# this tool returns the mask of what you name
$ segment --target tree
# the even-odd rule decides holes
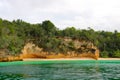
[[[100,56],[104,58],[108,58],[109,57],[109,53],[106,51],[102,51],[100,54]]]
[[[76,33],[77,33],[76,29],[73,27],[68,27],[64,30],[63,31],[63,35],[66,36],[73,38],[76,37]]]
[[[113,56],[117,58],[120,58],[120,50],[116,50],[118,51],[114,51],[114,55]]]
[[[53,23],[48,20],[42,22],[42,27],[44,31],[46,36],[48,35],[48,37],[52,37],[55,36],[57,30],[58,30]]]

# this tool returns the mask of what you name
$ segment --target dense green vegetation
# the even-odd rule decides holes
[[[83,29],[82,30],[78,29],[76,29],[73,27],[67,27],[67,28],[63,30],[59,30],[52,22],[48,20],[44,21],[41,23],[35,24],[31,24],[21,20],[20,19],[12,21],[12,22],[6,20],[0,19],[0,49],[7,49],[9,54],[14,54],[12,55],[20,54],[23,47],[27,42],[32,42],[39,46],[39,47],[43,48],[44,51],[52,52],[59,53],[57,52],[62,52],[64,53],[71,50],[75,50],[74,49],[72,42],[67,45],[64,44],[62,40],[63,39],[58,39],[58,37],[61,38],[68,37],[74,39],[89,41],[90,41],[96,45],[100,51],[100,56],[103,57],[120,57],[120,33],[115,30],[114,32],[102,31],[94,31],[93,29],[89,28],[87,30]]]

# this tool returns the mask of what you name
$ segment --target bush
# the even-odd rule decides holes
[[[109,57],[109,53],[106,51],[104,51],[100,53],[100,57],[104,58],[108,58]]]
[[[114,51],[114,55],[112,55],[116,58],[120,58],[120,50],[116,50],[118,51]]]

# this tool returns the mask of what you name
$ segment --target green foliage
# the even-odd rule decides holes
[[[114,32],[102,31],[95,31],[91,28],[90,27],[87,29],[85,30],[84,28],[83,30],[77,29],[73,27],[67,27],[66,29],[62,30],[60,30],[57,28],[55,26],[51,21],[47,20],[42,22],[43,23],[35,24],[31,24],[26,22],[19,19],[18,20],[14,20],[11,22],[6,20],[0,19],[0,49],[5,49],[9,50],[10,54],[17,54],[21,53],[21,49],[23,48],[24,44],[29,43],[27,42],[32,42],[39,46],[39,47],[43,48],[44,51],[59,53],[60,52],[65,53],[69,51],[77,51],[75,48],[74,44],[72,41],[66,42],[65,43],[64,38],[71,38],[72,40],[87,41],[91,42],[95,45],[100,49],[101,53],[100,52],[101,57],[120,57],[120,38],[120,34],[116,29]]]
[[[114,57],[119,58],[120,58],[120,50],[116,50],[118,51],[114,51]]]
[[[72,37],[76,37],[76,29],[73,27],[69,27],[64,30],[63,31],[63,35],[69,37],[74,38]]]
[[[57,29],[53,23],[48,20],[47,21],[43,21],[42,26],[43,29],[46,36],[51,37],[55,36],[55,34],[57,30]]]
[[[109,57],[109,53],[107,51],[103,51],[100,53],[100,57],[107,58]]]

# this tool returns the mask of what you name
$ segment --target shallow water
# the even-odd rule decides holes
[[[1,62],[0,65],[0,80],[120,80],[120,60],[109,61],[99,60],[98,61],[94,60],[88,60],[80,61],[82,60],[77,60],[75,61],[27,61],[21,62],[23,61],[13,62]]]

